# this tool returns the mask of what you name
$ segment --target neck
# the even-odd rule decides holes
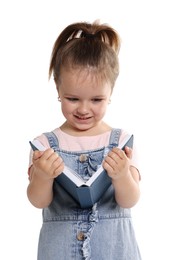
[[[74,126],[69,125],[67,121],[62,125],[61,125],[60,129],[67,134],[75,136],[92,136],[102,134],[106,132],[111,130],[112,128],[104,122],[103,121],[101,122],[97,125],[91,128],[85,130],[81,130],[73,127]]]

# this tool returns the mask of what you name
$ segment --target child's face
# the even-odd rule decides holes
[[[94,127],[97,127],[102,120],[105,114],[107,106],[109,102],[111,94],[111,86],[109,82],[102,82],[97,78],[93,76],[94,72],[87,69],[81,71],[77,69],[73,70],[68,70],[62,69],[61,74],[61,83],[58,89],[59,96],[61,100],[61,104],[62,112],[67,121],[68,125],[69,126],[76,129],[81,131],[88,130]]]

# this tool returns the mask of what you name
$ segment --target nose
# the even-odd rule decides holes
[[[89,106],[87,102],[81,102],[78,107],[77,110],[78,113],[83,115],[88,114],[89,110]]]

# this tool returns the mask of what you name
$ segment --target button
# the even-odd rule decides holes
[[[85,234],[83,232],[79,232],[77,235],[77,239],[80,241],[83,241],[85,238]]]
[[[87,159],[87,155],[83,154],[82,153],[79,157],[80,162],[85,162]]]

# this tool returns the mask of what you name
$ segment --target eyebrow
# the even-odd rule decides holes
[[[72,96],[76,98],[80,98],[80,96],[73,94],[68,93],[64,93],[63,96]],[[104,98],[107,96],[105,95],[97,95],[95,96],[90,97],[92,98]]]

